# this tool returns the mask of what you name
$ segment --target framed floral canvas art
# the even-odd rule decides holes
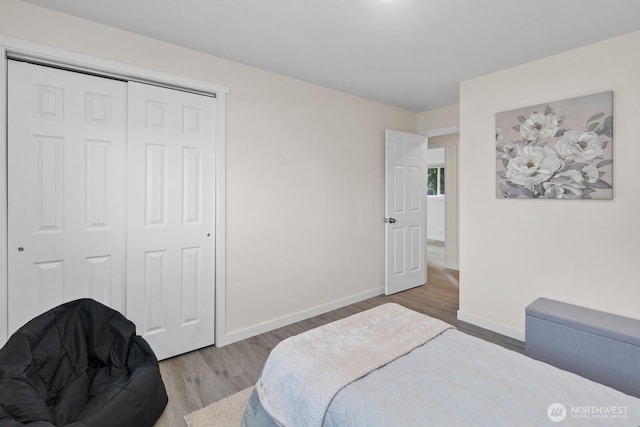
[[[613,159],[612,155],[613,135],[613,93],[609,91],[600,93],[502,112],[496,114],[496,196],[502,198],[594,199],[613,199]]]

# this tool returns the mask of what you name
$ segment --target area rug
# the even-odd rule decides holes
[[[189,427],[239,427],[241,423],[246,407],[252,391],[254,387],[250,387],[199,410],[185,416],[185,421]]]

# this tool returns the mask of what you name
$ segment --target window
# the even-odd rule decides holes
[[[427,194],[432,196],[445,195],[445,167],[433,167],[427,169]]]

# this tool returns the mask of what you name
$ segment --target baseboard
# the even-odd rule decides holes
[[[459,266],[457,264],[453,264],[445,263],[445,268],[456,271],[459,271]]]
[[[515,339],[520,341],[524,341],[525,337],[524,331],[513,328],[507,326],[482,317],[467,313],[458,310],[457,315],[458,320],[483,328]]]
[[[358,294],[329,303],[298,312],[269,321],[250,327],[234,331],[217,338],[216,346],[221,347],[239,341],[282,327],[316,316],[380,295],[384,293],[384,287],[376,289]]]

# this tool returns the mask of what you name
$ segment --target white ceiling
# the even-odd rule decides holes
[[[458,82],[640,29],[640,0],[257,0],[25,0],[32,3],[246,64],[418,112],[458,103]]]

